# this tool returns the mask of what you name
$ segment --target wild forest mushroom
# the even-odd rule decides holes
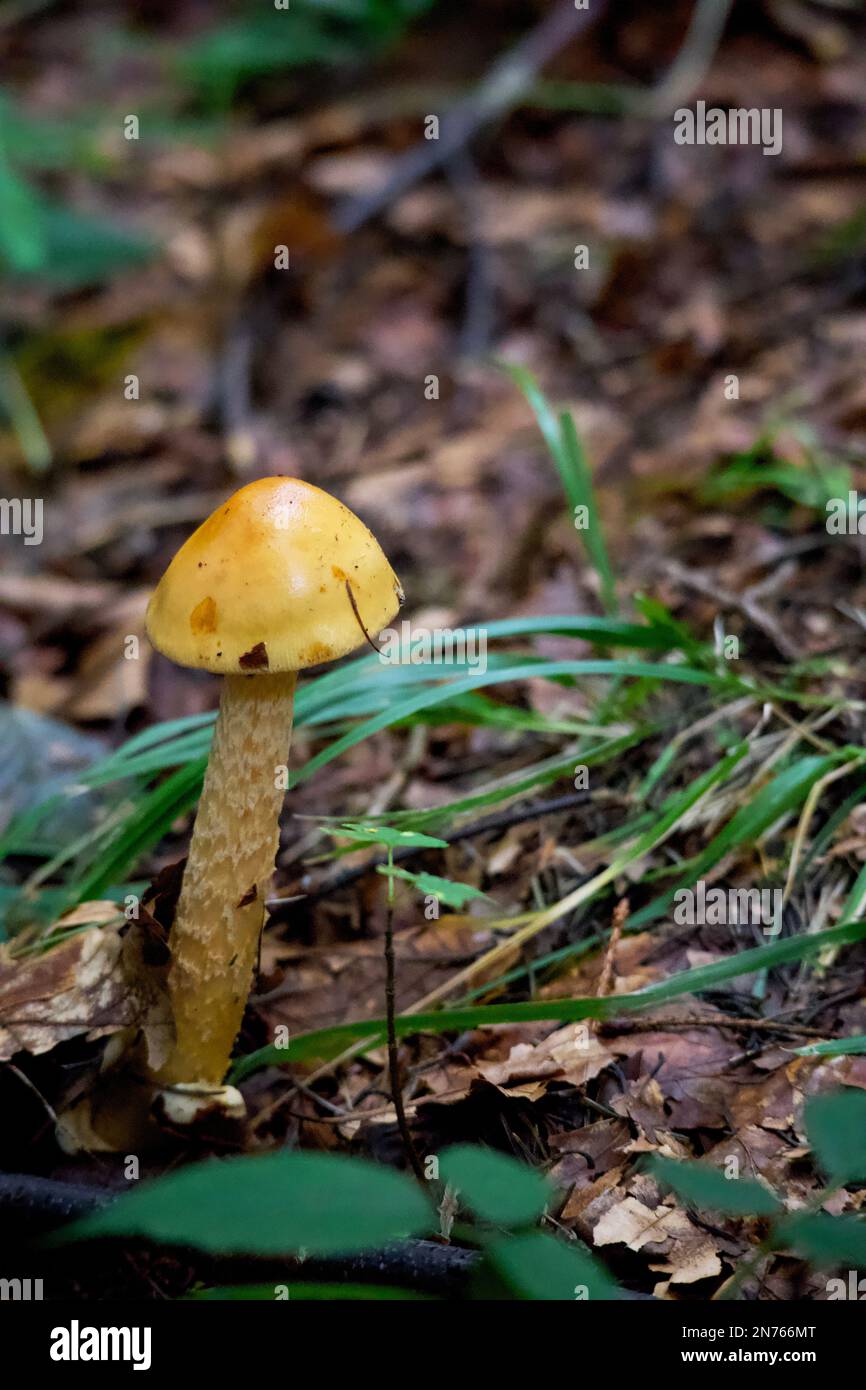
[[[211,751],[170,940],[169,988],[176,1030],[175,1048],[156,1079],[164,1086],[218,1086],[223,1081],[249,993],[278,842],[297,671],[344,656],[391,622],[403,597],[399,583],[374,536],[347,507],[320,489],[298,479],[264,478],[243,487],[209,517],[178,551],[154,592],[147,612],[147,630],[153,646],[180,665],[205,669],[224,677]]]

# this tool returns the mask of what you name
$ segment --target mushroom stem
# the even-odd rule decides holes
[[[168,982],[176,1029],[176,1047],[156,1079],[163,1083],[222,1083],[249,995],[264,916],[264,906],[279,841],[279,816],[285,789],[279,771],[286,766],[291,737],[296,672],[225,676],[211,752],[170,941],[171,959]]]

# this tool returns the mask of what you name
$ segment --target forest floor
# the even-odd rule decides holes
[[[0,29],[13,142],[25,182],[93,223],[44,211],[46,259],[27,268],[15,226],[2,245],[13,272],[3,316],[1,482],[6,497],[44,498],[43,543],[5,549],[0,598],[6,832],[0,882],[10,940],[0,970],[2,1169],[118,1186],[114,1157],[60,1157],[50,1116],[91,1073],[111,1027],[70,1026],[61,1043],[42,1019],[21,1049],[22,967],[55,931],[74,954],[91,922],[116,932],[124,896],[163,875],[152,919],[170,924],[170,867],[186,854],[197,775],[143,827],[133,809],[201,754],[176,723],[214,709],[217,681],[151,654],[142,630],[147,597],[185,535],[235,488],[262,474],[298,475],[336,494],[369,524],[403,582],[412,628],[482,632],[501,680],[384,720],[288,795],[269,922],[238,1052],[383,1015],[386,885],[367,850],[346,845],[317,816],[426,830],[450,843],[404,854],[400,866],[480,891],[424,915],[424,878],[399,885],[394,913],[399,1011],[609,998],[604,1018],[505,1021],[407,1033],[401,1044],[405,1103],[417,1152],[426,1156],[457,1140],[489,1145],[543,1167],[559,1191],[554,1226],[583,1240],[627,1288],[668,1298],[713,1298],[766,1234],[755,1216],[708,1217],[670,1197],[640,1161],[647,1154],[736,1165],[803,1208],[822,1190],[802,1115],[807,1099],[838,1085],[866,1090],[866,1051],[802,1055],[811,1044],[866,1034],[862,913],[866,899],[864,534],[828,525],[836,500],[866,484],[865,54],[859,17],[821,4],[733,4],[723,39],[694,55],[681,102],[664,92],[692,7],[605,7],[534,76],[516,102],[432,172],[375,203],[370,194],[425,145],[423,128],[557,7],[481,2],[471,25],[461,5],[436,6],[387,52],[346,66],[243,75],[223,105],[194,64],[169,72],[164,53],[200,52],[201,15],[72,6]],[[242,1148],[280,1143],[404,1163],[381,1038],[363,1055],[251,1069],[242,1082],[251,1117]],[[161,723],[170,746],[162,764],[89,791],[37,832],[26,819],[64,779]],[[782,109],[784,147],[677,145],[671,105]],[[826,1298],[826,1275],[789,1250],[757,1261],[742,1289],[752,1299]],[[782,906],[769,926],[709,913],[683,920],[674,892],[713,887],[775,890]],[[298,770],[381,705],[301,719],[291,759]],[[503,364],[526,370],[573,423],[593,476],[589,524],[574,523],[585,480],[561,420],[535,407]],[[667,651],[624,653],[612,628],[594,641],[556,623],[565,616],[650,625]],[[712,971],[744,950],[771,949],[854,923],[852,933],[726,974]],[[707,967],[705,980],[650,1007],[616,1011],[615,999]],[[138,1264],[126,1272],[134,1292],[183,1288],[184,1276]],[[58,988],[94,1017],[70,954],[58,967]],[[826,1198],[825,1212],[856,1215],[865,1193],[851,1183]],[[611,667],[549,678],[543,664],[593,659]],[[699,674],[693,681],[629,669],[652,659]],[[126,841],[90,833],[114,814]],[[142,111],[139,140],[123,140],[124,119]],[[508,680],[508,661],[540,671]]]

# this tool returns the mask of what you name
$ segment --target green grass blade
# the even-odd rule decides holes
[[[811,755],[799,759],[779,774],[748,803],[740,807],[729,821],[690,865],[687,874],[680,877],[672,887],[630,917],[629,925],[635,928],[660,917],[668,910],[680,889],[690,887],[734,848],[753,843],[779,819],[802,803],[815,783],[844,759],[841,751],[827,756]]]
[[[532,373],[520,366],[503,363],[503,368],[522,392],[531,406],[560,479],[576,527],[583,538],[588,557],[599,576],[604,607],[612,615],[617,609],[615,582],[600,522],[589,464],[572,417],[569,412],[562,412],[558,418]],[[577,521],[583,510],[586,515],[586,527],[577,527]]]
[[[591,1018],[606,1018],[659,1005],[684,995],[698,993],[746,975],[799,961],[833,946],[847,945],[866,938],[866,921],[846,923],[814,933],[795,936],[763,946],[747,949],[723,960],[684,971],[664,981],[634,993],[613,996],[483,1005],[397,1016],[396,1025],[398,1035],[405,1036],[420,1032],[443,1033],[497,1024],[534,1021],[568,1022]],[[236,1083],[264,1066],[331,1057],[353,1042],[382,1035],[386,1026],[385,1018],[374,1018],[300,1034],[286,1048],[269,1045],[235,1062],[230,1078]]]

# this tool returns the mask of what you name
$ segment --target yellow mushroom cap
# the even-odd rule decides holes
[[[341,657],[365,642],[364,630],[372,639],[396,614],[403,596],[398,580],[373,535],[345,505],[318,488],[299,479],[276,477],[257,480],[240,489],[204,521],[173,558],[150,600],[146,622],[151,644],[178,664],[223,674],[281,672],[297,670]]]

